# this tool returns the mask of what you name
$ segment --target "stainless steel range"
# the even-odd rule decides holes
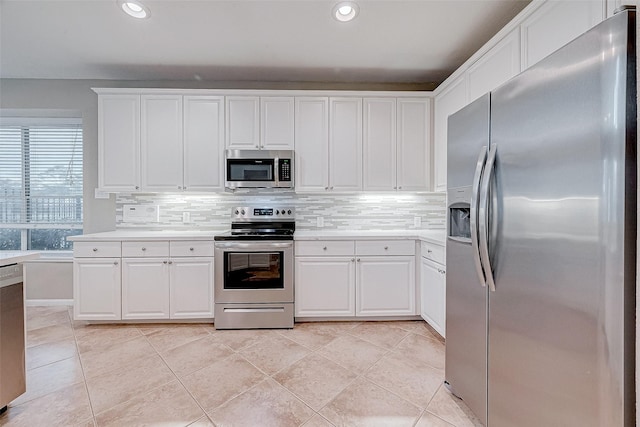
[[[294,323],[293,292],[293,234],[295,230],[295,208],[246,206],[232,208],[231,231],[215,237],[215,325],[217,329],[292,328]]]

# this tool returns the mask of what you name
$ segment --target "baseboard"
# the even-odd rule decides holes
[[[73,299],[28,299],[24,302],[26,306],[73,306]]]

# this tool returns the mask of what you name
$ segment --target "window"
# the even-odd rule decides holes
[[[0,124],[0,250],[71,250],[71,243],[65,237],[82,233],[83,198],[82,128],[80,119],[29,119],[3,118]]]

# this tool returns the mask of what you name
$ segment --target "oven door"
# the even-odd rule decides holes
[[[224,241],[215,243],[215,303],[254,303],[293,302],[293,241]]]

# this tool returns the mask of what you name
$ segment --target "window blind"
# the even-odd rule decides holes
[[[0,226],[22,228],[34,228],[45,225],[82,225],[82,169],[82,127],[75,118],[66,123],[62,120],[41,120],[44,124],[0,124],[0,197],[2,201],[0,208]]]

